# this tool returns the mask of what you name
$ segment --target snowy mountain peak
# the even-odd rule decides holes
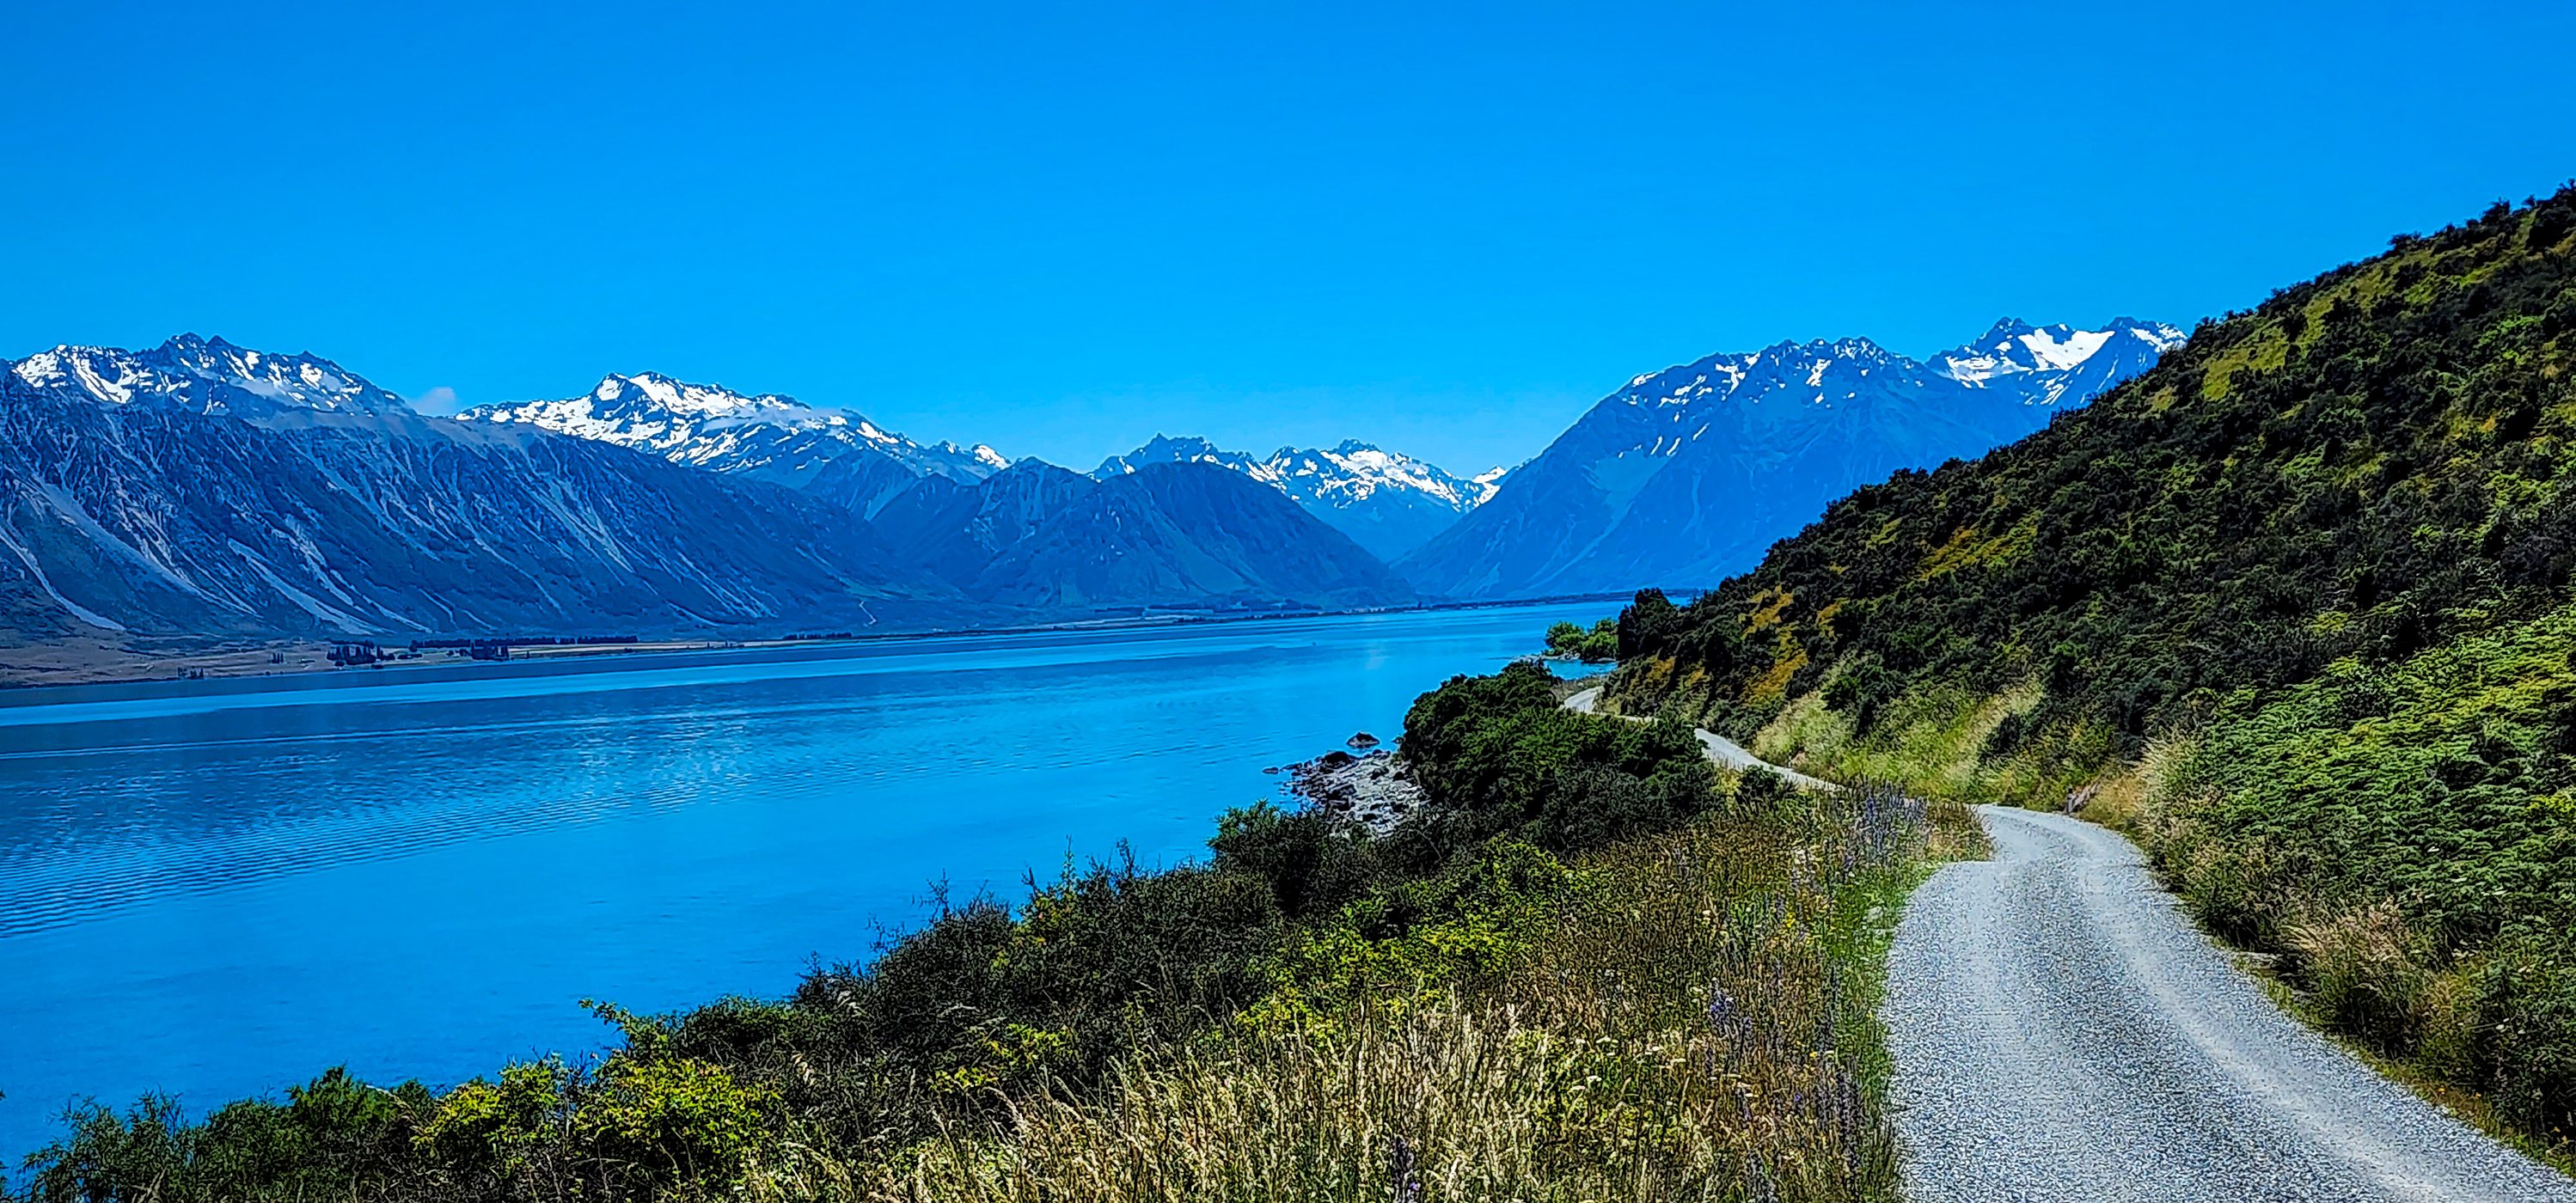
[[[1749,353],[1723,353],[1655,373],[1638,376],[1616,397],[1627,405],[1688,408],[1711,399],[1757,405],[1772,399],[1829,406],[1858,397],[1873,378],[1882,381],[1919,369],[1919,365],[1864,337],[1831,340],[1783,341]]]
[[[2151,346],[2160,354],[2168,353],[2181,347],[2188,341],[2188,331],[2166,323],[2146,322],[2124,316],[2114,318],[2108,327],[2124,336],[2137,339]]]
[[[1880,481],[1899,468],[1928,468],[1954,456],[1975,455],[2047,426],[2054,406],[2076,406],[2149,369],[2184,338],[2180,329],[2123,318],[2096,329],[2003,320],[1968,345],[1919,361],[1862,338],[1781,342],[1752,352],[1725,353],[1637,377],[1599,402],[1535,459],[1510,472],[1488,501],[1402,561],[1400,568],[1416,585],[1455,597],[1496,597],[1627,590],[1643,584],[1708,586],[1758,563],[1763,550],[1858,485]]]
[[[1865,338],[1779,342],[1753,352],[1722,354],[1635,378],[1615,397],[1626,405],[1692,411],[1703,402],[1716,401],[1775,413],[1796,406],[1832,407],[1864,403],[1892,388],[1917,392],[1933,381],[1982,389],[2005,387],[2027,404],[2050,405],[2067,396],[2087,397],[2144,369],[2182,342],[2185,333],[2172,326],[2122,318],[2095,329],[2061,324],[2042,327],[2008,317],[1968,344],[1919,362]]]
[[[1965,346],[1934,355],[1927,366],[1934,374],[1974,388],[1994,387],[2008,377],[2027,377],[2034,404],[2052,404],[2072,390],[2086,396],[2144,369],[2185,341],[2185,332],[2173,326],[2119,318],[2099,328],[2081,329],[2063,323],[2040,327],[2008,317]]]
[[[64,345],[31,355],[8,368],[31,386],[108,405],[161,404],[194,412],[260,419],[293,413],[378,414],[408,412],[401,399],[328,360],[307,354],[282,355],[238,347],[221,339],[184,334],[142,352],[107,347]]]
[[[793,485],[803,485],[826,463],[853,450],[868,450],[893,458],[917,475],[942,475],[966,481],[982,479],[1009,462],[988,446],[960,447],[954,443],[920,444],[882,428],[853,411],[812,406],[782,394],[746,394],[717,385],[694,384],[653,372],[606,375],[590,393],[575,398],[475,406],[456,415],[460,421],[527,424],[569,435],[649,451],[675,462]]]
[[[1141,466],[1162,463],[1212,463],[1251,473],[1258,462],[1247,453],[1222,450],[1204,438],[1193,436],[1174,438],[1158,433],[1145,443],[1125,454],[1108,457],[1090,474],[1096,479],[1104,479],[1133,472]]]

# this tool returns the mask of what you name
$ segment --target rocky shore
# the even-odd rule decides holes
[[[1288,766],[1289,789],[1309,804],[1383,834],[1423,805],[1426,797],[1403,759],[1391,751],[1377,750],[1358,755],[1337,750],[1315,759]]]

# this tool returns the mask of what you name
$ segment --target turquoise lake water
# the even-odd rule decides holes
[[[276,1092],[339,1063],[371,1081],[452,1083],[543,1052],[597,1049],[606,1030],[575,1005],[586,996],[659,1012],[731,994],[784,995],[808,963],[866,960],[884,930],[913,922],[933,882],[1015,896],[1023,874],[1113,852],[1122,838],[1152,865],[1198,858],[1221,810],[1281,793],[1264,768],[1318,755],[1363,729],[1391,741],[1412,698],[1453,674],[1491,671],[1535,646],[1549,622],[1607,617],[1616,606],[1593,603],[841,645],[30,691],[0,698],[0,1165],[56,1137],[62,1107],[80,1096],[123,1106],[147,1090],[174,1092],[196,1115],[234,1097]]]

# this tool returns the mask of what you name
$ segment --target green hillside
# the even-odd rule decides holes
[[[1857,491],[1743,577],[1680,609],[1648,594],[1621,619],[1616,702],[1629,713],[1685,712],[1774,756],[1960,796],[2058,805],[2072,800],[2138,834],[2207,923],[2273,953],[2319,1018],[2442,1081],[2489,1093],[2501,1118],[2559,1141],[2576,1115],[2576,793],[2576,593],[2576,379],[2576,184],[2547,200],[2508,206],[2277,293],[2251,311],[2206,324],[2155,369],[2012,447]]]

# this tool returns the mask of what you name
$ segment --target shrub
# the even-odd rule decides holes
[[[1561,854],[1640,832],[1659,830],[1716,807],[1721,799],[1717,775],[1691,729],[1677,722],[1638,723],[1573,713],[1556,703],[1552,677],[1536,666],[1516,664],[1491,677],[1456,678],[1418,700],[1409,711],[1400,744],[1431,804],[1399,826],[1392,844],[1405,863],[1421,869],[1494,836],[1507,834]]]
[[[738,1185],[760,1145],[763,1112],[775,1103],[766,1093],[742,1086],[721,1068],[686,1058],[650,1059],[612,1058],[594,1088],[584,1092],[573,1118],[573,1140],[632,1195],[657,1196],[683,1190],[702,1194]]]
[[[1335,910],[1379,884],[1387,872],[1365,831],[1315,807],[1287,812],[1265,801],[1230,811],[1220,818],[1219,834],[1210,841],[1215,869],[1249,874],[1268,883],[1284,914],[1293,919]]]
[[[214,1179],[234,1186],[352,1194],[395,1173],[406,1163],[415,1119],[428,1115],[436,1104],[429,1090],[414,1082],[390,1092],[369,1085],[336,1066],[307,1085],[291,1088],[285,1106],[252,1099],[227,1105],[210,1116],[198,1152]]]
[[[188,1124],[176,1101],[164,1095],[147,1095],[125,1116],[95,1104],[74,1108],[65,1115],[69,1136],[29,1159],[28,1168],[34,1171],[26,1195],[37,1203],[121,1203],[126,1200],[202,1198],[206,1196],[194,1159],[204,1129]]]
[[[1601,620],[1588,629],[1569,621],[1556,622],[1545,632],[1545,645],[1555,655],[1575,657],[1590,664],[1617,659],[1619,646],[1619,621],[1614,617]]]
[[[572,1076],[562,1062],[550,1060],[509,1066],[500,1072],[497,1082],[475,1079],[450,1090],[414,1137],[414,1148],[469,1191],[499,1192],[520,1181],[563,1167],[570,1108],[566,1091]]]
[[[1631,603],[1613,621],[1616,659],[1625,660],[1651,654],[1666,654],[1672,640],[1686,621],[1680,608],[1673,605],[1662,591],[1650,588],[1638,591]]]
[[[2549,1138],[2563,1141],[2576,1133],[2576,969],[2563,946],[2553,948],[2534,942],[2510,947],[2492,960],[2486,973],[2484,1009],[2492,1020],[2491,1048],[2496,1106],[2511,1120]]]

